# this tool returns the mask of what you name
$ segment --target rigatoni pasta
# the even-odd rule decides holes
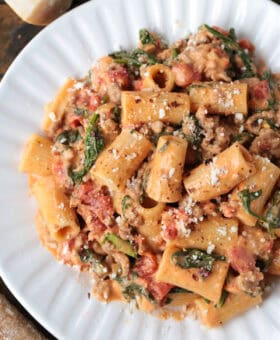
[[[193,312],[208,327],[220,326],[235,316],[261,303],[264,290],[268,284],[267,275],[280,275],[280,183],[279,76],[253,63],[252,46],[248,40],[237,40],[233,28],[229,32],[202,24],[198,32],[168,47],[157,34],[144,29],[140,30],[139,48],[129,51],[121,50],[100,58],[83,80],[68,79],[55,98],[48,106],[42,127],[47,137],[35,134],[28,140],[19,168],[29,176],[29,185],[38,203],[36,226],[42,244],[61,262],[89,273],[96,282],[91,292],[97,300],[109,302],[116,300],[127,302],[135,300],[138,308],[146,312],[181,319]]]
[[[45,176],[37,179],[32,187],[32,191],[38,203],[40,210],[45,221],[49,232],[52,236],[55,241],[59,242],[63,242],[71,239],[76,236],[80,230],[74,210],[70,206],[70,201],[60,188],[57,187],[53,177],[51,176]]]
[[[227,193],[243,180],[254,174],[256,170],[253,158],[245,148],[240,143],[235,143],[214,158],[210,163],[201,165],[191,171],[191,173],[184,178],[184,185],[186,190],[192,199],[196,201],[205,201]]]
[[[159,138],[156,151],[150,167],[151,168],[148,177],[146,191],[149,197],[158,202],[177,202],[181,198],[183,169],[185,161],[187,149],[187,142],[179,138],[172,136],[163,136]]]
[[[128,126],[143,123],[153,122],[159,120],[163,122],[169,122],[174,124],[178,124],[183,121],[184,117],[189,114],[190,104],[188,95],[183,93],[165,92],[143,91],[123,91],[121,97],[121,102],[123,111],[122,114],[122,126]]]
[[[47,176],[52,174],[51,170],[52,162],[52,154],[51,150],[52,144],[50,140],[37,134],[33,134],[27,142],[21,161],[19,165],[19,170],[27,173],[42,176]]]

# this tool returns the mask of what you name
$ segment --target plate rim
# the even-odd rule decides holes
[[[107,6],[115,0],[91,0],[68,11],[46,26],[32,39],[28,43],[19,53],[10,65],[6,71],[3,77],[0,82],[0,96],[3,88],[5,88],[6,84],[13,75],[13,70],[21,61],[24,56],[29,53],[29,51],[37,41],[44,39],[44,36],[65,20],[70,20],[70,18],[76,15],[85,8],[89,7],[93,10],[100,6]],[[51,334],[59,339],[65,338],[65,335],[61,333],[60,329],[55,329],[46,317],[46,315],[41,314],[36,310],[36,306],[29,302],[27,298],[24,297],[14,286],[13,281],[10,280],[8,275],[2,266],[2,262],[0,259],[0,275],[5,284],[8,288],[12,294],[33,318],[45,328]],[[280,13],[280,4],[277,4],[271,0],[257,0],[258,2],[268,6],[270,6]],[[234,0],[230,0],[230,2],[234,2]],[[1,233],[1,227],[0,230]]]

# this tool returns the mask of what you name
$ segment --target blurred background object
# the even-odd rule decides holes
[[[72,0],[4,0],[15,12],[21,19],[31,24],[38,25],[45,25],[49,23],[55,19],[62,14],[71,6]]]

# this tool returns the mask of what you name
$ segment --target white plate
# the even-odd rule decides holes
[[[135,46],[139,28],[147,27],[163,33],[170,41],[182,37],[203,23],[236,28],[238,35],[249,37],[257,47],[258,55],[263,56],[274,71],[280,71],[280,7],[267,0],[99,0],[95,0],[84,5],[65,15],[42,31],[20,54],[7,73],[0,86],[0,249],[0,274],[10,289],[31,314],[59,339],[132,339],[151,340],[158,339],[233,340],[264,339],[275,340],[280,339],[279,307],[280,303],[280,285],[274,288],[270,296],[261,306],[235,319],[222,328],[209,331],[200,327],[198,321],[188,320],[179,323],[171,320],[161,321],[139,312],[130,313],[128,307],[118,303],[103,305],[87,298],[87,289],[77,278],[77,274],[55,262],[50,254],[40,245],[34,226],[35,203],[28,196],[28,185],[26,176],[17,172],[17,166],[23,145],[29,135],[38,130],[43,114],[43,107],[55,94],[59,87],[69,75],[76,77],[83,76],[97,58],[113,50]]]

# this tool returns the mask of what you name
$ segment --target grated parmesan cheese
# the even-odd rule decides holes
[[[161,119],[165,117],[165,110],[161,108],[159,111],[159,118]]]
[[[214,250],[215,249],[215,245],[211,243],[209,243],[207,249],[207,254],[211,254]]]

